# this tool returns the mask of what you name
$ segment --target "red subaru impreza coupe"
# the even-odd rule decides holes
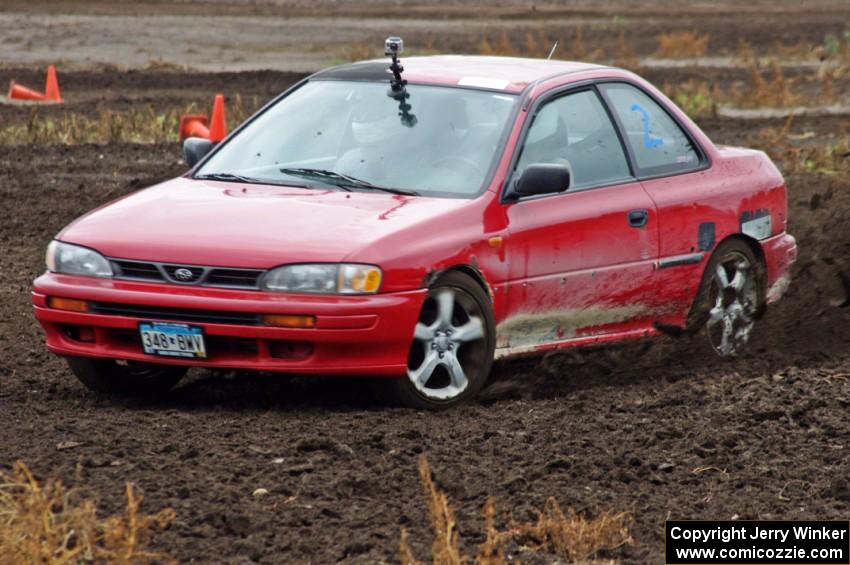
[[[680,109],[643,79],[625,70],[582,63],[495,57],[437,56],[406,59],[403,78],[378,60],[321,70],[283,93],[216,146],[195,138],[183,145],[190,173],[102,206],[66,227],[47,248],[47,272],[34,282],[33,305],[51,351],[64,357],[85,386],[100,392],[151,393],[173,387],[189,367],[389,377],[401,401],[426,409],[450,406],[474,396],[484,385],[494,359],[565,347],[702,331],[720,356],[734,356],[747,342],[757,317],[786,290],[797,243],[786,231],[786,189],[781,174],[762,151],[714,145]]]

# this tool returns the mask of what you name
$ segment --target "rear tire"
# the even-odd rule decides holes
[[[101,394],[139,396],[149,396],[165,393],[177,384],[187,371],[187,367],[161,365],[146,363],[75,357],[67,357],[66,361],[74,374],[88,389]]]
[[[418,409],[439,410],[455,406],[475,397],[487,380],[493,363],[495,344],[495,327],[491,301],[479,284],[469,276],[460,272],[452,271],[439,278],[429,291],[416,326],[409,356],[407,375],[389,382],[394,399],[407,406]]]
[[[746,242],[738,239],[731,239],[718,246],[712,255],[703,275],[698,293],[687,321],[689,333],[705,333],[710,347],[718,355],[723,358],[735,357],[745,348],[752,334],[756,321],[763,311],[765,301],[764,282],[764,265]]]

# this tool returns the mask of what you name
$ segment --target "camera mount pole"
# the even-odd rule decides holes
[[[407,80],[403,79],[401,74],[405,68],[401,65],[396,52],[391,52],[392,62],[389,68],[393,72],[393,77],[390,82],[391,84],[391,97],[398,98],[406,94],[405,87],[407,84]]]
[[[403,40],[399,37],[388,37],[385,42],[385,54],[391,56],[392,61],[389,68],[393,75],[390,81],[390,89],[387,95],[399,102],[399,114],[402,124],[407,127],[414,127],[418,121],[415,115],[411,114],[412,107],[406,100],[411,96],[406,90],[407,80],[402,77],[402,73],[404,69],[398,58],[398,54],[403,52]]]

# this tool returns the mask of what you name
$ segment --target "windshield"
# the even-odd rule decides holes
[[[223,180],[239,178],[272,183],[292,182],[299,186],[335,186],[351,190],[393,190],[432,196],[473,196],[481,192],[516,100],[515,95],[451,87],[408,85],[409,97],[404,104],[386,94],[390,83],[323,80],[314,80],[306,83],[259,116],[217,152],[196,172],[195,176]]]

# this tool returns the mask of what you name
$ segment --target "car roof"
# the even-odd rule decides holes
[[[520,92],[532,83],[554,76],[607,68],[601,65],[579,62],[511,57],[448,55],[400,58],[404,68],[403,77],[412,83],[421,83],[481,88],[511,92]],[[313,78],[348,80],[386,80],[389,76],[389,58],[364,61],[335,67],[316,73]]]

